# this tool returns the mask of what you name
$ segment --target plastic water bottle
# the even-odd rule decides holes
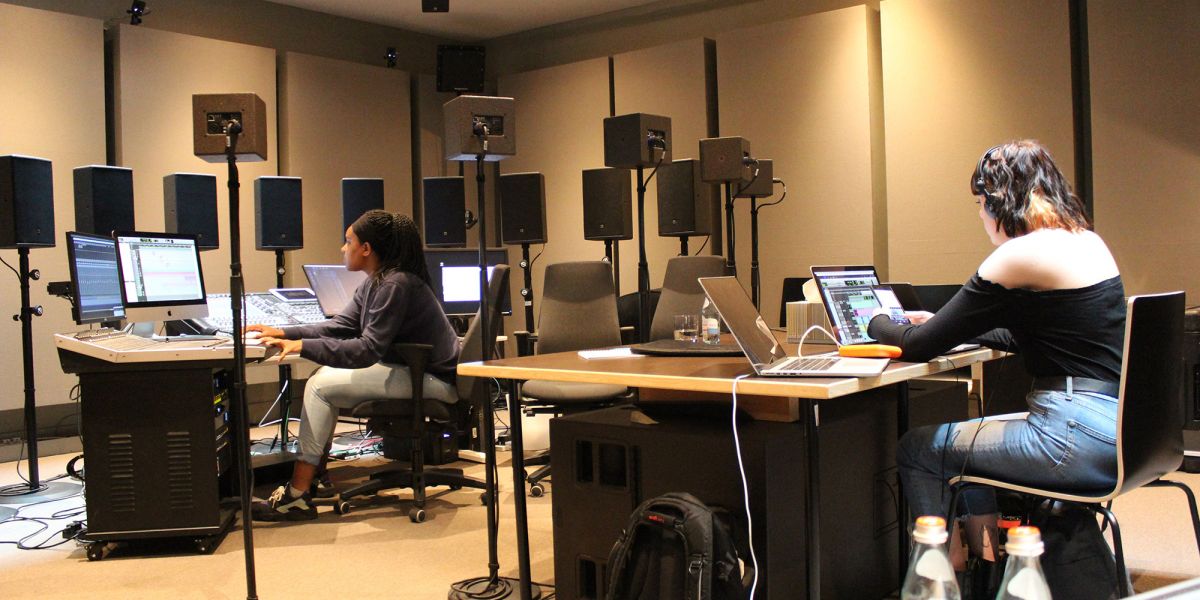
[[[930,599],[959,600],[961,596],[955,573],[949,559],[945,544],[948,538],[945,519],[935,516],[922,516],[917,519],[913,534],[914,544],[910,562],[901,592],[901,600],[925,600]]]
[[[700,318],[700,328],[702,342],[708,344],[720,344],[720,317],[716,308],[706,296],[701,309]]]
[[[1050,600],[1051,594],[1043,571],[1040,566],[1040,557],[1043,553],[1044,547],[1038,528],[1029,526],[1010,528],[1005,547],[1008,557],[1002,582],[996,600]]]

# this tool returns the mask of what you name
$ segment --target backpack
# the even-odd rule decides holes
[[[753,575],[751,566],[746,564],[746,575],[742,575],[728,513],[720,509],[713,509],[688,493],[669,493],[646,501],[634,511],[609,555],[608,564],[609,578],[606,599],[611,600],[743,600]]]

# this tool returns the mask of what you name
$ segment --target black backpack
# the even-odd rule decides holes
[[[725,511],[711,508],[688,493],[669,493],[644,502],[634,511],[609,556],[608,563],[609,580],[606,599],[611,600],[743,600],[753,575],[752,567],[747,563],[744,577],[740,572],[738,553],[730,527],[731,520]]]

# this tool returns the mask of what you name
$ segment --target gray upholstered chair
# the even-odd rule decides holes
[[[535,349],[537,355],[617,346],[622,345],[611,266],[603,261],[553,263],[546,268]],[[545,381],[529,381],[522,386],[522,398],[527,412],[562,414],[586,411],[611,405],[629,396],[629,389],[622,385]],[[545,491],[540,482],[550,473],[548,464],[528,477],[531,496],[541,496]],[[544,463],[543,457],[531,457],[525,464]]]
[[[488,400],[487,380],[459,376],[453,385],[423,374],[433,346],[421,344],[396,343],[389,354],[408,366],[414,382],[410,395],[368,401],[355,407],[350,415],[368,421],[368,428],[383,437],[383,456],[395,460],[408,460],[408,465],[391,466],[372,474],[368,480],[340,493],[334,507],[338,514],[348,513],[351,509],[348,499],[358,496],[374,495],[383,489],[408,488],[413,489],[413,503],[408,512],[409,519],[417,523],[425,521],[426,487],[446,486],[453,490],[468,487],[485,490],[483,501],[487,501],[485,482],[465,476],[460,468],[426,468],[423,448],[427,430],[434,428],[443,435],[456,437],[460,426],[465,426],[472,408]],[[508,265],[499,264],[493,268],[487,292],[490,336],[485,337],[479,325],[478,311],[464,338],[459,360],[465,362],[481,360],[484,339],[494,339],[502,323],[500,315],[500,293],[507,289]],[[407,455],[398,448],[408,446]]]
[[[1169,486],[1181,489],[1187,496],[1198,547],[1200,549],[1200,518],[1193,493],[1184,483],[1161,479],[1179,468],[1183,459],[1183,438],[1184,401],[1182,390],[1184,292],[1136,296],[1128,298],[1126,328],[1119,398],[1116,442],[1117,462],[1116,484],[1112,488],[1091,490],[1063,490],[1041,489],[983,477],[965,476],[952,479],[953,492],[950,514],[955,514],[958,497],[965,487],[984,486],[1042,499],[1051,499],[1080,505],[1103,516],[1107,525],[1111,525],[1118,584],[1124,588],[1128,583],[1119,528],[1115,516],[1104,504],[1124,493],[1143,486]],[[1120,589],[1121,596],[1132,594],[1132,590]]]
[[[725,260],[719,256],[679,256],[670,259],[667,265],[661,294],[651,322],[649,340],[673,339],[674,330],[674,316],[680,314],[699,314],[705,295],[697,279],[703,277],[718,277],[726,275]]]

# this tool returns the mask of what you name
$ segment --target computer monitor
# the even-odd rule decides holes
[[[122,300],[119,270],[115,242],[113,238],[69,231],[66,235],[73,301],[72,316],[78,325],[116,321],[126,318]]]
[[[208,316],[208,311],[198,245],[195,235],[134,232],[118,232],[113,236],[116,241],[122,298],[128,320],[135,322],[163,321],[202,318]]]
[[[306,278],[317,297],[318,303],[324,315],[330,317],[341,313],[344,308],[352,299],[358,286],[367,278],[366,274],[361,271],[350,271],[342,264],[329,264],[325,265],[309,264],[303,266]]]
[[[479,282],[478,249],[432,249],[426,248],[425,253],[426,261],[434,291],[447,315],[473,315],[479,310]],[[499,264],[508,264],[507,249],[488,249],[486,259],[490,278],[492,266]],[[507,286],[501,293],[501,313],[510,316],[512,312],[509,290]]]

